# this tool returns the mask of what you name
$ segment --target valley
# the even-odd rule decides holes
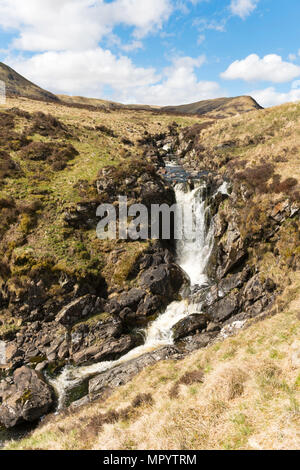
[[[0,421],[7,429],[35,421],[38,428],[23,440],[7,443],[7,448],[110,448],[118,449],[155,448],[252,448],[273,445],[293,448],[298,417],[299,375],[297,354],[299,329],[300,262],[299,239],[300,186],[299,179],[300,104],[288,104],[264,110],[250,100],[252,108],[246,112],[230,107],[232,102],[218,102],[218,107],[203,103],[204,114],[189,114],[176,108],[172,110],[107,106],[99,108],[85,102],[64,104],[59,101],[40,101],[22,96],[7,99],[6,107],[0,107],[0,209],[1,213],[0,316],[0,342],[5,343],[6,366],[1,368]],[[98,240],[96,210],[100,203],[116,204],[119,194],[127,196],[130,203],[191,205],[200,229],[195,240]],[[271,427],[262,434],[266,422],[281,420],[278,433]],[[151,438],[146,434],[149,421],[156,431]]]

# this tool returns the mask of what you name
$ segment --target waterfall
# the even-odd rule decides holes
[[[145,343],[129,352],[118,360],[98,363],[90,366],[83,366],[79,367],[67,366],[57,378],[48,380],[58,393],[59,399],[59,408],[63,408],[67,391],[93,375],[102,372],[164,346],[173,344],[173,338],[172,329],[175,324],[189,315],[200,311],[201,305],[193,304],[193,290],[204,285],[208,280],[206,270],[213,246],[214,235],[213,222],[209,218],[209,209],[206,205],[205,188],[200,184],[191,191],[187,183],[176,185],[175,190],[178,210],[189,209],[198,230],[193,234],[185,232],[181,240],[176,242],[177,262],[190,278],[190,289],[188,293],[183,294],[183,300],[171,303],[163,314],[162,314],[144,331]]]

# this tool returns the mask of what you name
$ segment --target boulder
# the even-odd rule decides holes
[[[175,264],[162,264],[158,266],[154,266],[147,270],[141,275],[140,280],[140,287],[150,292],[155,295],[165,296],[168,300],[173,300],[174,296],[185,282],[187,282],[187,276],[181,268]]]
[[[48,384],[43,380],[42,376],[35,371],[27,367],[23,366],[15,371],[12,378],[7,379],[2,382],[0,386],[0,396],[1,400],[0,413],[0,423],[7,428],[12,428],[23,422],[34,422],[49,411],[53,403],[52,391]]]
[[[190,315],[177,323],[172,329],[173,335],[175,341],[192,334],[198,331],[201,331],[206,328],[208,321],[207,315],[203,314],[199,314],[195,313],[195,314]]]
[[[157,296],[147,295],[144,300],[144,301],[140,303],[139,307],[136,313],[136,316],[137,320],[149,317],[154,315],[160,312],[161,308],[162,308],[163,302],[160,296]]]
[[[97,344],[93,345],[74,354],[72,358],[75,365],[81,365],[90,363],[95,363],[105,361],[116,360],[128,352],[132,349],[137,345],[136,338],[131,335],[125,335],[118,339],[112,338],[106,341],[101,344]]]
[[[116,315],[121,314],[119,313],[125,309],[132,311],[137,310],[139,304],[143,299],[146,295],[145,291],[141,289],[134,288],[129,291],[123,293],[117,297],[115,297],[108,301],[104,309],[111,314]]]

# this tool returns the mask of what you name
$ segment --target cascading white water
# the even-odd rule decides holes
[[[158,317],[145,331],[145,343],[131,351],[118,360],[79,367],[67,366],[58,377],[49,381],[56,390],[59,397],[59,408],[63,408],[67,391],[94,374],[103,372],[160,347],[173,344],[172,326],[190,314],[200,311],[201,306],[193,303],[192,296],[186,295],[182,301],[171,303],[163,314]],[[175,190],[178,210],[185,212],[185,208],[192,214],[197,230],[193,238],[189,232],[184,231],[183,238],[176,242],[177,262],[190,278],[191,284],[191,291],[197,286],[201,286],[208,281],[205,271],[211,254],[213,243],[213,225],[212,220],[207,229],[206,219],[208,210],[206,206],[204,188],[200,185],[191,191],[185,183],[176,186]]]

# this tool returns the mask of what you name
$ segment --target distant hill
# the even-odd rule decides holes
[[[206,100],[193,103],[175,106],[163,106],[165,107],[147,105],[131,104],[123,104],[111,101],[99,99],[76,96],[62,95],[55,95],[43,89],[26,79],[4,63],[0,62],[0,80],[4,81],[6,85],[6,92],[8,97],[25,97],[31,99],[46,101],[60,102],[69,106],[82,107],[100,109],[124,109],[140,111],[149,111],[161,113],[197,115],[204,115],[213,118],[224,118],[262,108],[251,96],[243,96],[231,98],[219,98],[210,100]]]
[[[162,107],[161,111],[169,113],[191,114],[206,115],[213,117],[228,117],[232,115],[239,114],[251,111],[255,109],[263,109],[251,96],[239,96],[241,97],[229,98],[219,98],[210,100],[206,100],[184,105]]]
[[[69,105],[77,106],[77,105],[97,108],[120,109],[126,109],[140,111],[148,111],[173,114],[204,115],[213,118],[224,118],[262,108],[251,96],[243,96],[231,98],[221,98],[201,101],[189,104],[174,106],[163,106],[165,107],[147,105],[131,104],[123,104],[111,101],[98,99],[64,95],[58,95],[61,101]]]
[[[74,106],[78,105],[82,106],[100,108],[117,109],[142,110],[154,111],[158,111],[162,108],[158,106],[145,105],[133,104],[124,104],[117,102],[95,98],[89,98],[80,96],[58,95],[58,97],[63,103]]]
[[[46,101],[59,101],[59,98],[55,95],[41,88],[28,80],[19,74],[14,70],[8,66],[1,62],[0,63],[0,80],[5,82],[6,88],[6,95],[9,97],[23,97],[31,99]]]

